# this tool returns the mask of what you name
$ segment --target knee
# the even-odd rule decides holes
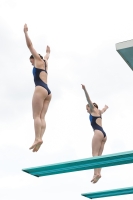
[[[40,116],[38,115],[33,115],[33,119],[36,120],[41,120]]]

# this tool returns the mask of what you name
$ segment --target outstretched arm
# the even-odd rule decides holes
[[[101,114],[103,114],[108,108],[108,106],[106,104],[102,110],[100,110]]]
[[[48,60],[50,55],[50,47],[48,45],[46,48],[46,56],[45,54],[44,59]]]
[[[35,59],[40,59],[40,57],[36,51],[33,47],[32,43],[28,35],[28,27],[26,23],[24,26],[24,32],[27,46],[29,49],[31,53]]]
[[[91,111],[93,111],[94,107],[94,106],[91,100],[90,99],[90,98],[86,89],[84,85],[80,84],[82,85],[82,89],[83,89],[88,103]]]

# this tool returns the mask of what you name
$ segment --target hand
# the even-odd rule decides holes
[[[28,27],[26,23],[24,26],[24,33],[28,31]]]
[[[106,104],[105,107],[107,110],[109,108]]]
[[[50,53],[50,48],[47,44],[46,51],[46,53]]]
[[[81,84],[82,85],[82,89],[85,90],[85,85]]]

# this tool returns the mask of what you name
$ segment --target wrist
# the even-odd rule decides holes
[[[27,35],[27,31],[24,31],[24,34]]]

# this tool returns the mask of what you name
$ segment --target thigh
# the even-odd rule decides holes
[[[46,113],[48,109],[49,104],[51,100],[52,96],[50,93],[46,98],[43,103],[43,107],[41,113],[41,118],[44,118]]]
[[[102,155],[104,148],[104,146],[107,140],[107,137],[104,137],[103,141],[102,139],[101,148],[100,146],[99,154],[97,155]]]
[[[101,147],[102,142],[104,138],[103,133],[101,131],[97,130],[95,130],[94,135],[92,141],[92,154],[98,153]]]
[[[48,94],[46,90],[40,87],[36,87],[33,95],[32,103],[33,117],[33,118],[39,115],[40,117],[41,111],[42,113],[44,99],[48,96]]]

